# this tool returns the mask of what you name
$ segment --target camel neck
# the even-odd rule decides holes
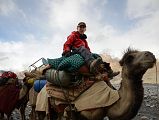
[[[23,85],[20,91],[19,98],[20,99],[24,97],[29,91],[29,88],[25,85]]]
[[[115,103],[113,108],[112,106],[112,109],[110,113],[112,113],[113,110],[114,112],[112,118],[114,119],[118,118],[118,120],[122,119],[123,120],[132,119],[133,116],[137,114],[139,108],[140,108],[143,98],[143,89],[142,82],[141,78],[143,77],[139,76],[135,77],[131,77],[131,75],[127,72],[126,71],[124,68],[122,71],[122,78],[123,78],[121,82],[121,85],[119,89],[119,93],[120,97],[119,101],[116,102],[116,105]],[[118,109],[115,107],[118,106]],[[109,114],[109,111],[108,112]]]

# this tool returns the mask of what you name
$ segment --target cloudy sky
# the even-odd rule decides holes
[[[60,57],[63,49],[63,44],[66,40],[67,36],[76,29],[78,22],[83,21],[87,23],[87,30],[88,42],[92,52],[99,53],[108,53],[115,57],[121,58],[123,51],[130,46],[139,50],[148,50],[154,53],[159,58],[159,0],[0,0],[0,69],[9,70],[25,70],[29,65],[37,60],[42,57],[49,58],[55,58]]]

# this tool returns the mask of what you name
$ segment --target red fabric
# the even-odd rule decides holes
[[[21,89],[17,88],[17,86],[10,84],[2,86],[0,88],[0,112],[4,112],[6,114],[11,114],[11,113],[14,109],[17,102],[19,98],[19,94],[20,90]]]
[[[3,78],[15,78],[13,79],[17,78],[17,76],[14,72],[8,71],[6,72],[5,72],[0,76]]]
[[[86,40],[87,39],[80,39],[80,33],[78,31],[74,31],[71,33],[72,34],[67,37],[67,41],[64,43],[63,52],[70,51],[71,49],[71,47],[73,47],[77,48],[81,46],[83,46],[89,50],[90,52],[90,49]]]
[[[82,73],[86,74],[90,73],[90,72],[87,66],[86,65],[82,65],[84,66],[81,66],[79,70],[77,71],[82,74]]]

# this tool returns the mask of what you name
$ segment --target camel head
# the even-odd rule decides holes
[[[29,82],[30,79],[27,77],[24,77],[23,82],[26,87],[27,85],[28,90],[29,89],[33,86],[33,83]]]
[[[128,49],[123,56],[123,58],[119,61],[121,62],[119,62],[122,67],[126,69],[124,72],[127,71],[127,74],[139,75],[140,73],[141,77],[148,69],[153,67],[156,62],[156,59],[154,55],[152,55],[154,54],[148,51],[141,51],[133,50],[129,48]]]

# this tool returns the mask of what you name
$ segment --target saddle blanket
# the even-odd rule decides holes
[[[83,80],[85,81],[83,82],[78,86],[73,87],[69,88],[62,88],[61,90],[61,88],[51,84],[52,83],[47,82],[46,86],[46,90],[49,96],[51,96],[60,100],[65,101],[67,99],[71,100],[72,101],[73,101],[81,94],[87,89],[94,84],[94,81],[90,81],[89,79],[85,79],[87,80]]]
[[[38,94],[37,97],[36,105],[36,109],[34,110],[39,111],[46,111],[44,112],[48,113],[48,96],[46,90],[46,85],[45,85]]]
[[[102,81],[98,81],[91,85],[91,87],[79,94],[76,94],[79,92],[75,91],[74,94],[78,95],[75,97],[70,95],[68,99],[72,101],[72,105],[73,103],[77,109],[77,111],[79,111],[91,109],[103,107],[109,106],[116,102],[119,98],[119,95],[117,90],[114,90],[109,87],[106,83],[107,82]],[[51,85],[48,83],[47,82],[46,88],[48,95],[54,97],[56,105],[64,104],[68,104],[67,103],[65,99],[65,95],[64,97],[62,90],[61,89]],[[73,91],[69,92],[72,93],[73,93]]]
[[[87,90],[76,99],[73,103],[74,103],[76,108],[77,108],[77,111],[79,111],[91,109],[103,107],[109,106],[116,102],[119,98],[119,95],[117,90],[114,90],[109,87],[106,83],[107,82],[102,81],[98,81],[95,83]]]

